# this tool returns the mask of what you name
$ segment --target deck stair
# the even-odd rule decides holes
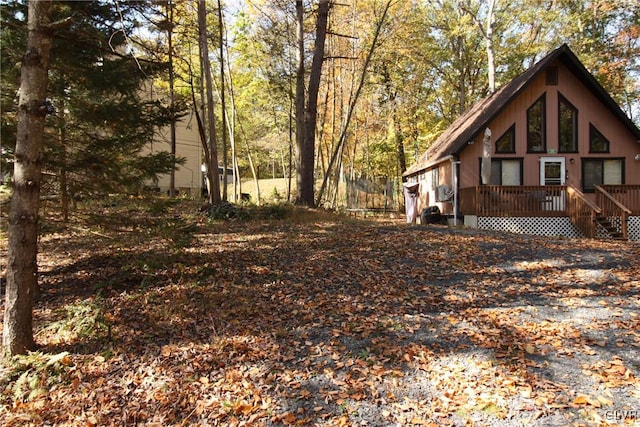
[[[623,240],[628,240],[624,238],[624,237],[622,232],[613,224],[609,218],[599,215],[595,217],[595,221],[601,230],[604,230],[604,237],[601,233],[600,238],[604,239]]]

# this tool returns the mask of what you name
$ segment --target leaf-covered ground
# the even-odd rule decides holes
[[[501,426],[635,425],[640,414],[640,246],[636,243],[544,238],[433,226],[408,226],[400,220],[364,221],[310,212],[285,220],[210,222],[190,206],[158,204],[151,206],[104,206],[66,226],[45,223],[39,258],[43,296],[35,311],[36,337],[41,351],[3,364],[1,383],[0,425],[30,425],[267,426],[312,425],[322,426],[489,425]]]

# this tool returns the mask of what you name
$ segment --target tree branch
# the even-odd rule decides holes
[[[43,29],[47,31],[55,31],[70,24],[72,22],[72,18],[70,17],[66,17],[66,18],[50,23],[43,25],[42,26]]]
[[[358,37],[344,34],[338,33],[328,30],[327,33],[329,35],[337,36],[339,37],[348,38],[356,40],[358,39]]]
[[[343,56],[326,56],[322,59],[327,60],[336,60],[343,59],[354,60],[358,59],[357,57]]]

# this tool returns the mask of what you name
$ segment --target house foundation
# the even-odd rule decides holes
[[[473,215],[464,215],[464,227],[500,231],[523,234],[527,234],[553,237],[582,238],[586,236],[572,223],[569,217],[480,217]],[[627,223],[628,231],[628,239],[631,241],[640,241],[640,216],[630,216]],[[598,233],[597,238],[605,238],[604,233]]]

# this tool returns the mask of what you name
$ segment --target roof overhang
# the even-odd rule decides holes
[[[405,172],[402,176],[407,177],[415,175],[425,170],[431,169],[435,166],[448,161],[455,162],[455,156],[451,155],[446,156],[422,165],[418,168],[414,169],[410,169]]]

